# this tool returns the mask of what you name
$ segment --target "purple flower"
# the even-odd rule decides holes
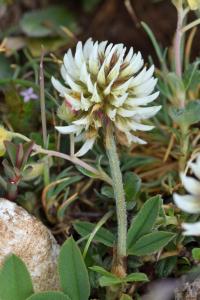
[[[38,98],[38,97],[34,92],[32,87],[30,88],[29,88],[25,90],[24,90],[19,94],[23,97],[24,103],[30,102],[28,101],[32,100],[37,100]]]

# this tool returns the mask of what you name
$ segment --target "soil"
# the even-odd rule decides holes
[[[128,46],[133,46],[135,50],[140,50],[146,58],[151,54],[155,60],[155,53],[151,43],[140,24],[142,20],[150,26],[160,44],[164,47],[168,47],[172,44],[172,39],[176,26],[176,11],[170,0],[161,0],[157,1],[151,0],[136,0],[132,1],[120,0],[102,0],[95,10],[90,13],[84,12],[80,5],[80,1],[75,1],[71,0],[65,1],[46,1],[48,0],[39,1],[23,0],[19,2],[16,2],[5,11],[0,8],[0,27],[3,31],[7,26],[18,24],[20,17],[24,11],[40,7],[44,7],[50,3],[67,5],[78,17],[79,23],[81,30],[78,38],[84,40],[89,37],[99,40],[108,40],[111,42],[122,42]],[[200,45],[198,42],[200,37],[200,33],[198,33],[195,38],[192,55],[197,56],[200,52]],[[130,14],[124,3],[131,3],[132,11]],[[191,19],[193,16],[191,13]]]

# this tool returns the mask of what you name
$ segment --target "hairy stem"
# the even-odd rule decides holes
[[[182,77],[182,62],[181,47],[182,35],[182,31],[183,15],[183,9],[180,5],[177,9],[178,17],[177,21],[177,25],[174,44],[175,63],[176,74],[180,77]]]
[[[123,185],[122,179],[122,175],[121,173],[119,160],[116,147],[115,140],[113,135],[113,131],[111,126],[107,126],[106,131],[106,149],[109,161],[110,168],[113,182],[113,187],[115,196],[118,226],[118,230],[117,253],[117,259],[119,262],[124,260],[122,259],[126,257],[127,243],[127,221],[126,204]]]
[[[176,73],[179,78],[182,78],[182,37],[183,35],[182,28],[184,21],[185,16],[187,15],[188,11],[187,9],[184,10],[182,6],[182,3],[180,3],[177,7],[177,25],[175,37],[174,42],[174,46],[175,64],[175,69]],[[183,98],[181,99],[180,100],[180,108],[184,108],[185,106],[185,99]]]

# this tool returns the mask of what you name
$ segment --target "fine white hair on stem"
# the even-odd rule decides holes
[[[92,148],[99,133],[99,129],[103,127],[107,122],[112,122],[115,128],[123,134],[127,144],[134,143],[144,144],[146,142],[135,136],[136,131],[146,131],[150,130],[154,127],[140,122],[153,117],[161,108],[161,106],[147,106],[155,100],[158,96],[160,92],[153,92],[157,82],[157,79],[153,77],[154,70],[154,66],[147,68],[144,63],[141,53],[135,53],[132,47],[128,52],[122,43],[114,45],[106,41],[100,42],[95,42],[90,38],[85,43],[79,42],[76,47],[74,56],[70,48],[64,56],[63,63],[61,70],[61,75],[65,85],[52,76],[52,83],[54,87],[64,99],[64,106],[62,106],[62,112],[64,115],[60,117],[67,122],[67,126],[55,127],[61,134],[74,134],[77,136],[81,134],[83,137],[84,143],[82,147],[75,155],[79,156],[83,155]]]

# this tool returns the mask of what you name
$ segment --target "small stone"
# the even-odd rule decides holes
[[[12,253],[16,255],[22,259],[26,265],[31,275],[33,283],[34,289],[36,292],[40,291],[55,290],[59,290],[59,280],[57,266],[57,261],[60,249],[60,247],[51,233],[42,223],[33,216],[30,215],[26,210],[14,203],[0,197],[0,267],[8,255]]]

